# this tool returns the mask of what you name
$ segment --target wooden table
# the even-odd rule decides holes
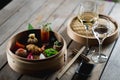
[[[59,72],[59,71],[56,72],[51,74],[40,77],[41,76],[35,77],[29,75],[25,75],[17,73],[10,68],[7,62],[6,51],[6,46],[8,41],[11,37],[12,36],[24,30],[27,30],[27,27],[30,22],[34,27],[35,28],[40,28],[39,25],[39,23],[43,21],[47,22],[51,22],[53,27],[51,28],[55,31],[56,31],[62,35],[65,39],[67,43],[68,59],[68,63],[72,56],[71,56],[73,48],[79,49],[83,46],[71,40],[68,36],[66,32],[66,25],[69,18],[77,14],[79,2],[83,0],[13,0],[13,1],[1,10],[0,11],[0,80],[55,80],[56,76]],[[120,38],[119,38],[116,40],[111,44],[105,47],[104,48],[103,52],[107,55],[109,56],[108,62],[106,63],[100,64],[96,64],[91,77],[87,80],[120,80],[120,75],[119,77],[120,72],[120,68],[119,70],[120,65],[120,61],[119,59],[120,55],[119,50],[120,52]],[[120,9],[120,4],[118,3],[109,2],[99,1],[100,11],[99,9],[100,13],[102,13],[108,15],[117,21],[118,25],[120,21],[120,12],[119,7]],[[71,80],[72,77],[79,64],[77,61],[76,61],[62,77],[61,80]]]

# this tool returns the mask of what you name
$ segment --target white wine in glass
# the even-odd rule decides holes
[[[86,41],[86,52],[90,52],[89,51],[89,44],[88,46],[89,42],[88,44],[88,38],[89,36],[88,35],[89,29],[93,27],[93,25],[97,23],[98,17],[97,5],[95,1],[94,2],[92,1],[84,1],[84,2],[80,4],[78,15],[77,14],[78,19],[80,22],[81,23],[84,25],[86,32],[86,38],[87,36]],[[86,54],[87,54],[88,53],[86,53]]]
[[[98,14],[93,12],[85,12],[79,15],[78,16],[81,23],[86,27],[86,26],[91,27],[95,24],[98,18]]]

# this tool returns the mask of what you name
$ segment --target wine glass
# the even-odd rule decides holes
[[[78,19],[83,26],[84,26],[86,33],[86,51],[85,49],[86,53],[86,55],[89,51],[89,44],[88,46],[89,42],[88,44],[88,36],[89,38],[88,33],[90,29],[91,27],[92,29],[92,27],[96,22],[98,18],[97,4],[95,1],[85,1],[81,3],[79,9],[78,16],[77,14]]]
[[[93,27],[92,30],[94,34],[94,35],[97,39],[99,43],[99,52],[96,52],[96,54],[93,54],[92,57],[93,62],[97,63],[101,63],[106,62],[108,57],[104,54],[102,54],[102,44],[105,39],[109,36],[110,32],[110,22],[108,18],[106,17],[101,17],[100,19],[99,17],[98,24]]]

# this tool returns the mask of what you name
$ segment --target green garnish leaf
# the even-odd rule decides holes
[[[43,24],[43,28],[47,30],[48,31],[52,31],[51,27],[51,23],[45,23],[47,24]]]
[[[47,56],[48,57],[49,57],[58,53],[58,51],[52,48],[48,48],[50,49],[47,49],[44,51]]]
[[[61,46],[63,44],[61,42],[57,41],[56,42],[55,40],[54,45]]]
[[[51,24],[52,23],[47,23],[43,26],[50,26]]]
[[[30,30],[34,29],[32,25],[30,24],[28,24],[28,30]]]

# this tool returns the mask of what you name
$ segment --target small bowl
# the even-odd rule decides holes
[[[20,41],[22,43],[26,43],[27,39],[28,39],[28,35],[31,33],[35,33],[35,34],[38,39],[38,41],[42,40],[38,37],[42,37],[40,36],[41,32],[41,29],[34,29],[32,30],[27,30],[19,33],[11,38],[8,43],[6,53],[7,51],[7,57],[8,63],[11,68],[17,72],[26,74],[31,74],[43,72],[48,71],[55,71],[61,68],[65,63],[66,59],[65,57],[67,53],[66,44],[65,40],[64,39],[61,35],[56,32],[50,31],[50,37],[56,37],[57,40],[62,42],[63,44],[63,45],[60,51],[56,54],[50,57],[48,57],[44,59],[35,59],[31,60],[23,57],[21,57],[17,55],[12,51],[11,52],[11,48],[13,48],[14,44],[15,46],[16,41]]]

